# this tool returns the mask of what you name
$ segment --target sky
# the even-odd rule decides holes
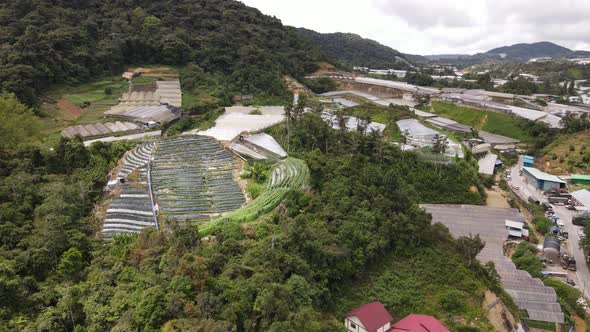
[[[550,41],[574,50],[590,50],[590,0],[299,0],[295,1],[277,0],[241,0],[247,5],[257,8],[265,14],[277,17],[286,25],[311,29],[322,33],[341,32],[352,32],[377,41],[405,53],[425,55],[436,54],[471,54],[487,51],[494,48],[524,42]]]

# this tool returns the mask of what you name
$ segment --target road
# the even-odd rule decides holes
[[[564,224],[569,236],[567,243],[569,253],[573,254],[576,261],[577,267],[576,276],[578,289],[583,290],[584,295],[587,299],[590,294],[590,273],[583,250],[579,248],[578,243],[580,239],[578,232],[582,227],[573,225],[572,221],[575,212],[567,209],[563,206],[559,206],[553,205],[555,215],[559,217]],[[508,183],[511,188],[526,202],[530,196],[541,202],[547,202],[546,198],[540,191],[535,188],[534,184],[527,183],[525,178],[518,173],[522,167],[522,156],[517,166],[513,167],[510,171],[511,179]]]

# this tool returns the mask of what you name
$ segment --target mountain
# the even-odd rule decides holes
[[[493,49],[485,53],[486,55],[493,56],[497,56],[501,58],[520,60],[529,60],[533,58],[548,57],[562,57],[570,55],[573,51],[569,49],[550,42],[538,42],[529,44],[523,43],[515,44],[510,46],[506,46]]]
[[[364,38],[356,34],[346,33],[320,33],[302,28],[297,29],[301,35],[311,39],[314,45],[330,55],[334,56],[337,60],[354,66],[369,67],[373,69],[407,69],[413,66],[401,52],[379,43],[373,40]]]
[[[3,4],[0,17],[0,73],[0,89],[15,93],[24,102],[33,104],[41,91],[51,84],[92,80],[108,74],[120,74],[127,64],[152,64],[183,65],[194,62],[208,72],[218,73],[228,78],[226,85],[230,91],[252,94],[262,92],[272,94],[282,89],[281,73],[299,77],[316,70],[318,61],[325,61],[326,56],[293,28],[284,26],[278,19],[264,15],[258,10],[233,0],[144,0],[113,1],[91,0],[80,1],[70,0],[37,0],[33,1],[13,1]]]

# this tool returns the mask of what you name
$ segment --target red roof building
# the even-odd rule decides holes
[[[382,303],[376,301],[362,306],[347,313],[345,320],[345,326],[348,331],[355,332],[386,332],[390,329],[392,317],[385,308]]]
[[[449,332],[449,330],[443,326],[440,322],[433,317],[424,315],[412,314],[397,322],[388,332]]]

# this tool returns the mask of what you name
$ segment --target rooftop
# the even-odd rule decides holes
[[[590,180],[590,175],[573,174],[571,176],[572,181],[573,180]]]
[[[523,169],[537,179],[540,180],[552,182],[565,184],[565,182],[558,177],[541,171],[535,168],[531,167],[523,167]]]
[[[392,317],[381,302],[376,301],[371,303],[363,305],[353,310],[346,314],[346,317],[356,316],[366,329],[370,332],[376,331],[380,328],[388,323],[393,319]]]
[[[571,194],[576,200],[586,207],[589,207],[590,209],[590,191],[583,189],[585,190],[581,190],[573,192]]]
[[[438,320],[431,316],[415,314],[411,314],[393,325],[389,332],[448,332],[450,331],[442,325]]]

